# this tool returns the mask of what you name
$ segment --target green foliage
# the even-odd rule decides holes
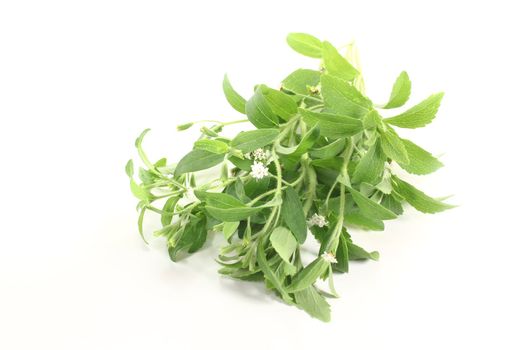
[[[239,112],[244,114],[245,110],[246,100],[234,90],[227,76],[228,75],[225,75],[223,81],[223,91],[225,96],[227,100],[233,108]]]
[[[399,177],[405,171],[417,175],[430,174],[444,165],[432,154],[410,141],[399,137],[394,127],[419,128],[431,122],[437,113],[443,94],[435,94],[419,104],[391,118],[382,118],[381,110],[402,107],[411,94],[411,83],[405,71],[401,73],[393,86],[389,101],[380,107],[365,95],[363,79],[353,45],[351,55],[344,55],[332,44],[303,33],[292,33],[287,38],[288,45],[305,56],[320,59],[320,69],[298,69],[283,79],[281,86],[275,89],[263,84],[256,85],[253,95],[246,100],[234,90],[226,75],[222,81],[225,98],[235,110],[246,115],[246,119],[224,122],[211,120],[195,121],[179,125],[177,129],[181,131],[199,123],[201,135],[193,144],[193,149],[173,165],[164,158],[151,162],[142,146],[149,129],[144,130],[134,143],[143,166],[136,168],[131,160],[124,166],[132,194],[138,199],[138,231],[145,241],[144,220],[146,213],[160,214],[160,227],[153,235],[166,239],[169,257],[175,262],[202,248],[208,236],[221,231],[225,241],[217,260],[222,275],[241,280],[260,281],[286,303],[295,305],[312,316],[326,322],[330,320],[330,307],[323,292],[315,285],[319,279],[328,279],[331,296],[336,296],[333,284],[333,273],[347,273],[353,260],[378,260],[379,252],[366,250],[353,242],[349,230],[358,229],[380,231],[385,229],[384,221],[394,219],[403,214],[405,202],[423,213],[435,213],[454,207],[443,200],[432,198]],[[310,232],[319,244],[318,256],[308,264],[300,257]],[[228,125],[249,122],[254,126],[228,138],[222,132]],[[393,163],[397,163],[404,171],[397,171]]]
[[[411,90],[411,82],[409,78],[407,72],[403,71],[396,80],[392,89],[389,101],[383,107],[384,109],[388,109],[400,107],[404,105],[408,100],[410,96]]]

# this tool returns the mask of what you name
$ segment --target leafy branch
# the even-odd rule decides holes
[[[394,84],[389,101],[383,104],[374,104],[364,93],[364,82],[355,45],[350,44],[344,56],[331,44],[304,33],[291,33],[286,40],[293,50],[309,57],[320,59],[319,70],[299,69],[284,78],[278,90],[262,84],[256,86],[254,94],[247,100],[234,89],[226,75],[223,82],[223,92],[231,106],[247,118],[232,121],[204,120],[179,125],[178,130],[182,131],[201,123],[201,133],[192,150],[175,164],[168,164],[166,158],[151,162],[142,147],[147,128],[134,142],[144,167],[138,167],[138,183],[135,179],[135,168],[131,159],[126,166],[132,192],[139,201],[139,232],[145,241],[142,224],[145,213],[149,211],[160,215],[161,227],[152,234],[166,238],[170,258],[176,262],[186,253],[192,253],[202,248],[210,232],[222,232],[226,242],[217,259],[221,274],[240,280],[261,281],[287,303],[295,305],[322,321],[330,320],[330,307],[325,299],[327,295],[337,296],[333,283],[333,274],[348,272],[351,260],[378,259],[379,253],[368,251],[354,244],[348,230],[353,227],[368,230],[384,230],[384,220],[392,220],[402,214],[405,202],[423,213],[435,213],[454,207],[442,200],[430,197],[404,180],[390,167],[395,162],[408,173],[420,175],[432,173],[443,164],[429,152],[410,141],[399,137],[395,128],[419,128],[431,123],[437,113],[443,94],[435,94],[394,117],[382,118],[382,110],[402,107],[408,101],[411,91],[411,83],[406,72],[401,73]],[[306,265],[300,255],[309,231],[319,243],[318,257]],[[250,122],[256,129],[241,132],[231,139],[221,135],[225,126]],[[328,279],[330,292],[322,291],[315,284],[320,279]],[[203,181],[199,174],[205,170],[217,175],[212,181]]]

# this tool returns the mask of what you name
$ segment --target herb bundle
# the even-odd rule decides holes
[[[248,118],[229,122],[208,121],[192,122],[178,126],[181,131],[201,122],[201,135],[190,152],[174,165],[169,165],[165,157],[152,164],[141,146],[147,129],[138,137],[135,144],[144,166],[139,168],[139,184],[134,179],[134,166],[130,159],[126,168],[133,194],[139,199],[139,231],[144,239],[142,224],[145,213],[149,211],[160,214],[161,227],[153,235],[166,237],[170,259],[177,261],[186,253],[193,253],[203,246],[210,232],[222,232],[227,243],[220,251],[217,261],[221,266],[220,273],[239,280],[262,281],[286,303],[296,305],[314,317],[327,322],[330,318],[330,308],[325,297],[337,296],[333,283],[333,272],[348,272],[351,260],[378,259],[380,254],[363,249],[352,240],[349,229],[355,227],[367,230],[384,230],[384,220],[392,220],[402,214],[404,202],[424,213],[436,213],[453,207],[439,199],[432,198],[400,178],[392,164],[396,163],[408,173],[420,175],[428,174],[440,168],[443,164],[430,153],[396,133],[395,128],[420,128],[430,123],[437,113],[443,94],[435,94],[394,117],[383,118],[380,111],[401,107],[408,101],[411,90],[411,82],[406,72],[402,72],[394,83],[389,101],[385,104],[377,105],[367,98],[354,44],[349,45],[344,56],[330,43],[302,33],[292,33],[287,38],[288,43],[297,53],[321,60],[319,70],[299,69],[284,78],[279,89],[257,84],[252,96],[247,100],[237,93],[226,76],[223,82],[224,93],[231,106]],[[309,231],[319,243],[317,258],[306,264],[300,255]],[[222,130],[229,125],[248,121],[256,128],[229,138],[221,135]],[[212,168],[217,175],[212,181],[203,181],[200,172]],[[321,290],[315,285],[319,279],[328,280],[328,291]]]

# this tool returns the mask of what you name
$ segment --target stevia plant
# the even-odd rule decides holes
[[[378,259],[379,253],[367,251],[353,242],[349,230],[353,227],[368,230],[384,230],[384,220],[392,220],[402,214],[404,202],[425,213],[436,213],[453,207],[441,200],[430,197],[401,178],[399,168],[411,174],[423,175],[431,173],[443,166],[431,153],[397,134],[396,128],[420,128],[432,122],[438,110],[443,94],[437,93],[394,117],[382,118],[382,111],[402,107],[410,97],[411,83],[406,72],[402,72],[394,83],[389,101],[383,104],[374,104],[365,94],[364,84],[354,45],[348,45],[345,57],[330,43],[302,33],[292,33],[287,38],[288,44],[298,53],[321,60],[319,69],[298,69],[285,78],[278,90],[262,84],[256,86],[253,95],[247,100],[237,93],[226,76],[223,82],[224,95],[232,107],[247,118],[228,122],[210,121],[191,122],[179,126],[177,130],[185,130],[200,122],[201,135],[190,151],[175,165],[168,165],[166,158],[151,163],[142,147],[142,141],[148,130],[143,131],[134,144],[145,167],[138,170],[139,184],[134,179],[134,167],[131,159],[125,167],[133,193],[139,200],[139,232],[144,240],[142,224],[145,213],[149,211],[160,214],[161,227],[153,235],[166,237],[169,256],[174,261],[201,248],[211,232],[222,232],[226,243],[217,256],[221,274],[240,280],[261,281],[286,303],[296,305],[314,317],[327,322],[330,318],[330,308],[325,297],[336,296],[332,274],[348,272],[351,260]],[[306,265],[300,254],[309,232],[319,243],[317,258]],[[241,132],[231,139],[220,134],[228,125],[249,122],[256,129]],[[203,181],[198,173],[211,167],[216,177],[210,181]],[[315,285],[319,279],[328,280],[328,291],[323,291]]]

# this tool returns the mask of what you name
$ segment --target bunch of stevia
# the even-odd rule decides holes
[[[209,125],[200,129],[202,133],[191,151],[175,165],[168,165],[165,158],[151,164],[141,146],[146,130],[137,138],[136,147],[146,168],[139,168],[140,185],[133,180],[133,165],[130,160],[126,168],[133,194],[139,199],[139,230],[142,236],[142,223],[145,212],[150,211],[160,214],[162,227],[154,235],[166,237],[169,255],[176,262],[182,252],[193,253],[202,247],[210,232],[222,232],[227,243],[220,251],[218,261],[222,266],[220,273],[240,280],[261,281],[287,303],[296,305],[314,317],[328,322],[331,310],[324,297],[336,295],[332,281],[333,272],[347,272],[349,260],[378,259],[379,253],[367,251],[352,242],[347,226],[370,230],[384,230],[383,221],[394,219],[403,212],[402,204],[406,202],[423,213],[436,213],[452,206],[430,197],[401,179],[391,168],[394,162],[409,173],[421,175],[431,173],[442,166],[441,162],[426,151],[410,141],[399,137],[393,127],[414,129],[427,125],[434,119],[443,95],[438,93],[394,117],[381,118],[380,110],[402,107],[409,98],[411,83],[405,71],[401,73],[394,84],[389,101],[382,105],[376,105],[366,97],[355,48],[349,44],[345,57],[330,43],[302,33],[292,33],[286,41],[298,53],[322,60],[318,70],[298,69],[285,78],[278,90],[257,84],[253,96],[247,101],[234,90],[226,76],[222,87],[228,101],[235,110],[246,115],[247,119],[227,122],[200,121]],[[309,231],[319,243],[318,257],[306,265],[301,258],[301,248]],[[226,125],[249,121],[257,129],[241,132],[232,139],[220,135]],[[217,170],[217,178],[202,184],[194,173],[213,167]],[[318,279],[328,279],[330,291],[321,291],[315,284]],[[177,127],[182,130],[192,127],[193,122]],[[163,207],[153,205],[162,199]]]

